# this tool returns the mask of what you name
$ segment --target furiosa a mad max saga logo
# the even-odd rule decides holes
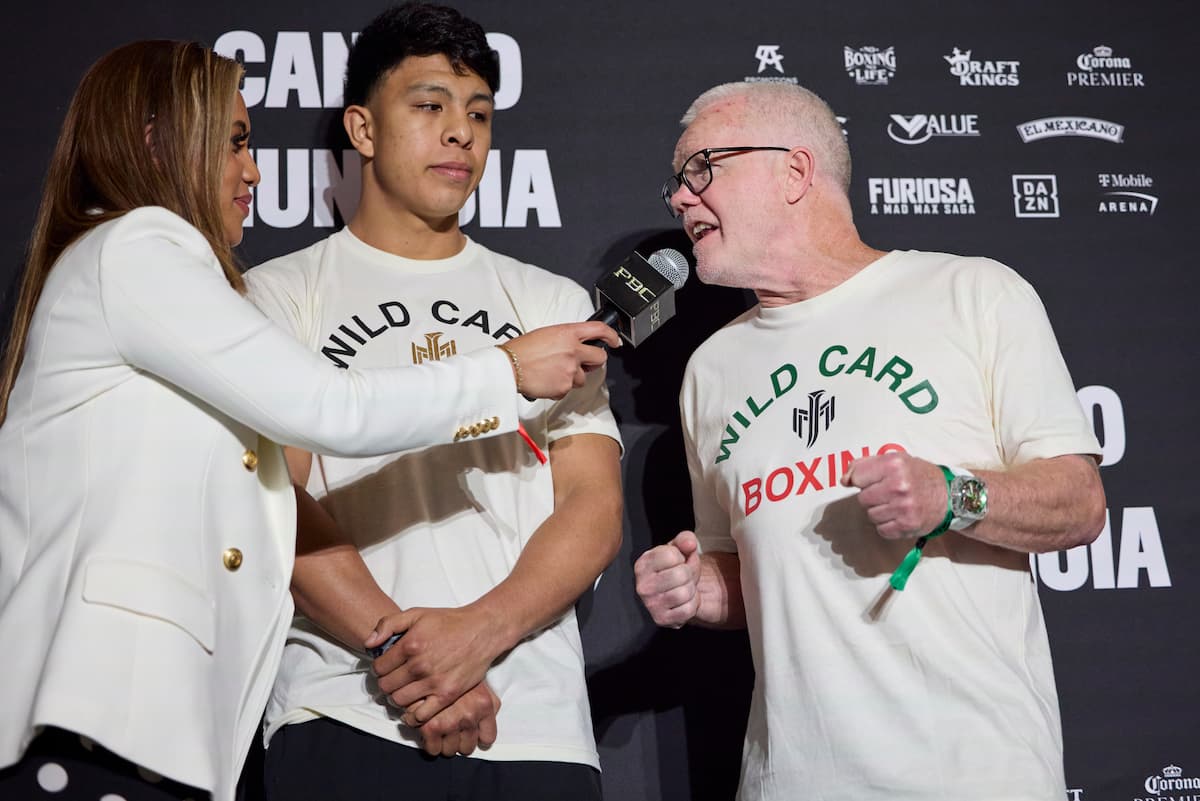
[[[870,214],[875,215],[967,215],[975,213],[974,198],[970,182],[966,177],[873,177],[868,179]]]

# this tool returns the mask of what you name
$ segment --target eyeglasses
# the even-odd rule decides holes
[[[691,155],[685,162],[681,171],[667,179],[662,187],[661,196],[670,214],[674,218],[679,216],[670,199],[682,186],[686,186],[694,195],[700,195],[713,181],[712,165],[709,156],[720,153],[735,153],[755,151],[787,151],[791,148],[772,146],[745,146],[734,147],[706,148]]]

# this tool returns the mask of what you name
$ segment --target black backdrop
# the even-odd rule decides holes
[[[1069,794],[1076,801],[1195,798],[1200,781],[1200,701],[1196,628],[1199,515],[1194,500],[1197,272],[1187,265],[1197,182],[1197,16],[1185,2],[903,3],[688,2],[581,4],[465,0],[457,6],[481,22],[502,54],[503,83],[494,136],[495,157],[466,231],[493,248],[572,276],[585,285],[635,247],[687,246],[657,199],[683,111],[694,96],[715,83],[748,79],[797,80],[825,97],[843,118],[855,160],[852,199],[863,239],[876,247],[940,250],[998,258],[1032,281],[1046,304],[1077,387],[1104,443],[1110,526],[1092,547],[1035,559],[1052,639],[1063,714]],[[193,38],[238,53],[246,61],[255,150],[264,174],[242,255],[247,265],[310,244],[351,214],[355,160],[343,163],[338,118],[340,68],[350,35],[384,6],[363,0],[321,4],[113,1],[101,4],[42,2],[7,11],[3,179],[0,278],[8,286],[20,263],[46,164],[71,91],[87,64],[116,44],[139,38]],[[611,397],[626,440],[627,527],[621,555],[580,607],[606,795],[617,800],[731,797],[752,674],[743,636],[699,631],[657,632],[635,599],[631,564],[638,554],[690,524],[690,502],[674,405],[686,356],[706,335],[753,300],[743,293],[692,283],[678,294],[678,317],[641,348],[619,353],[610,370]]]

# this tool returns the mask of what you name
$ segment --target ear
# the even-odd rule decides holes
[[[345,108],[343,115],[343,125],[352,146],[365,158],[374,158],[374,147],[373,118],[371,112],[365,105],[350,105]]]
[[[814,176],[815,160],[810,150],[804,147],[798,147],[791,150],[787,155],[787,175],[785,181],[785,190],[788,203],[796,203],[805,197],[812,186]]]
[[[152,162],[156,167],[159,166],[154,140],[154,123],[153,120],[145,125],[144,130],[144,138],[145,144],[150,153]]]

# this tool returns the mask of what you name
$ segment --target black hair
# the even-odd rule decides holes
[[[365,104],[379,83],[408,56],[445,55],[457,74],[464,75],[470,71],[480,75],[494,94],[499,88],[499,64],[497,54],[489,47],[482,27],[453,8],[424,2],[409,2],[388,9],[371,21],[361,32],[349,52],[344,83],[344,102],[347,106]]]

